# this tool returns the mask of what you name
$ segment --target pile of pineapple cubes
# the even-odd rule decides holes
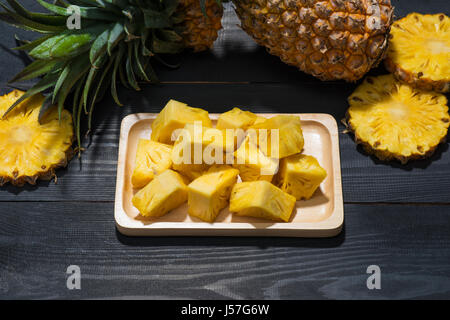
[[[138,144],[134,170],[131,179],[134,188],[138,190],[131,201],[143,217],[159,217],[178,207],[187,201],[189,214],[204,221],[213,222],[222,210],[229,204],[230,211],[241,216],[249,216],[287,222],[289,221],[297,200],[311,198],[327,174],[314,157],[302,154],[304,143],[300,119],[296,116],[280,115],[268,119],[236,108],[221,114],[214,129],[207,110],[195,108],[171,99],[153,122],[151,140],[141,139]],[[195,159],[199,155],[209,154],[210,157]],[[186,139],[185,132],[191,135],[194,139]],[[224,150],[215,154],[214,150]],[[279,144],[272,144],[273,139]],[[279,146],[273,151],[273,146]],[[228,135],[231,130],[234,134]]]

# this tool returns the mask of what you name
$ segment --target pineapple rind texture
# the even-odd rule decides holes
[[[278,188],[269,182],[262,180],[260,181],[244,182],[236,184],[233,188],[230,200],[230,211],[240,216],[250,216],[258,218],[263,218],[278,221],[288,222],[290,218],[296,203],[296,198]]]
[[[302,199],[306,200],[310,199],[327,175],[327,173],[325,169],[321,167],[317,159],[312,156],[300,154],[298,154],[282,159],[280,165],[280,169],[275,179],[275,183],[279,188],[293,196],[298,200]]]
[[[417,13],[412,13],[407,16],[395,22],[392,27],[390,33],[389,47],[385,63],[387,69],[395,75],[397,79],[410,84],[420,89],[425,90],[441,92],[448,92],[450,89],[450,18],[444,14],[424,15]]]
[[[187,201],[187,187],[183,179],[179,174],[172,170],[168,169],[158,175],[142,189],[136,193],[132,199],[132,203],[139,211],[142,216],[147,217],[160,217],[166,214],[170,211],[178,207]]]
[[[171,157],[172,153],[172,146],[145,139],[139,139],[136,155],[135,166],[132,176],[132,183],[134,188],[142,188],[151,181],[154,177],[156,175],[171,167],[172,163]]]
[[[325,0],[321,1],[303,0],[234,0],[237,15],[240,19],[242,28],[259,44],[266,47],[270,53],[279,57],[282,61],[316,77],[322,80],[330,80],[343,79],[349,81],[356,81],[382,60],[387,47],[387,38],[392,20],[393,9],[389,0],[375,0],[371,1],[359,0]]]
[[[207,222],[213,222],[222,209],[226,207],[229,201],[232,188],[236,183],[239,171],[228,166],[212,166],[207,173],[196,179],[188,185],[188,211],[190,215],[197,217]]]
[[[44,100],[43,96],[38,94],[23,101],[3,119],[0,122],[0,186],[8,182],[17,186],[22,186],[26,183],[35,184],[38,178],[48,180],[55,176],[55,168],[66,166],[73,155],[72,143],[74,138],[72,118],[70,113],[63,109],[60,121],[56,107],[52,107],[43,117],[40,124],[38,120],[41,106]],[[0,97],[0,115],[4,113],[25,92],[14,90],[8,94]]]
[[[448,112],[447,99],[443,94],[419,90],[396,80],[393,75],[386,75],[375,77],[368,77],[355,91],[348,99],[350,106],[347,112],[347,123],[350,130],[354,132],[356,142],[362,144],[367,153],[372,153],[380,159],[386,161],[396,159],[404,164],[413,159],[419,159],[431,156],[439,144],[445,140],[450,122],[450,117]]]

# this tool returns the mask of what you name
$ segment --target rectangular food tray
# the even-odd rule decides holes
[[[228,207],[222,210],[214,223],[207,223],[187,214],[187,203],[159,218],[143,218],[132,204],[131,200],[136,190],[132,189],[131,178],[139,138],[150,139],[151,125],[157,114],[149,113],[130,114],[123,119],[121,126],[115,202],[115,219],[117,228],[121,233],[131,236],[264,236],[299,237],[331,237],[337,235],[341,230],[344,218],[338,133],[337,123],[331,115],[325,114],[292,114],[300,117],[305,141],[304,154],[315,156],[328,175],[312,198],[306,201],[298,201],[289,222],[274,222],[262,219],[249,217],[240,217],[229,212]],[[220,114],[210,114],[214,125]],[[277,114],[258,114],[268,118]]]

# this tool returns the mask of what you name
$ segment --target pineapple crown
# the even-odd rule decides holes
[[[4,113],[3,118],[22,101],[38,93],[44,94],[45,98],[40,109],[39,122],[53,105],[57,104],[59,117],[69,94],[73,94],[72,110],[77,140],[80,148],[80,120],[83,109],[88,118],[88,133],[91,129],[92,115],[95,104],[102,98],[109,88],[113,98],[118,105],[122,105],[117,95],[116,80],[119,79],[124,86],[140,91],[139,82],[157,83],[158,79],[150,62],[156,60],[170,67],[159,54],[171,54],[180,52],[184,47],[179,24],[183,21],[183,12],[176,11],[180,0],[55,0],[54,4],[41,0],[36,1],[51,13],[32,13],[15,0],[6,0],[9,6],[0,2],[5,12],[0,12],[0,19],[16,27],[41,33],[43,36],[33,41],[25,41],[18,39],[20,46],[14,49],[26,51],[33,61],[13,78],[10,83],[37,78],[41,78]],[[69,20],[77,15],[80,24],[69,27]],[[205,0],[199,0],[201,9],[206,16]]]

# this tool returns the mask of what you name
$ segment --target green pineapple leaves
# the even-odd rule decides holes
[[[10,81],[15,82],[43,77],[8,109],[3,118],[22,101],[35,94],[42,93],[46,96],[41,108],[39,117],[40,121],[47,111],[56,103],[60,116],[68,97],[72,97],[72,113],[79,149],[81,151],[81,119],[83,115],[87,116],[89,132],[92,125],[92,117],[95,105],[108,90],[116,103],[122,106],[117,91],[117,83],[119,79],[124,86],[140,91],[140,82],[159,83],[151,64],[152,60],[163,61],[157,54],[178,53],[183,49],[182,37],[174,30],[179,18],[175,17],[178,0],[81,0],[37,1],[49,13],[35,13],[28,10],[16,0],[6,0],[8,5],[0,2],[3,10],[0,14],[0,19],[16,27],[41,33],[41,37],[33,41],[21,41],[21,45],[14,49],[26,51],[34,60]],[[81,23],[81,29],[69,29],[67,23],[73,12],[69,7],[76,5]]]

